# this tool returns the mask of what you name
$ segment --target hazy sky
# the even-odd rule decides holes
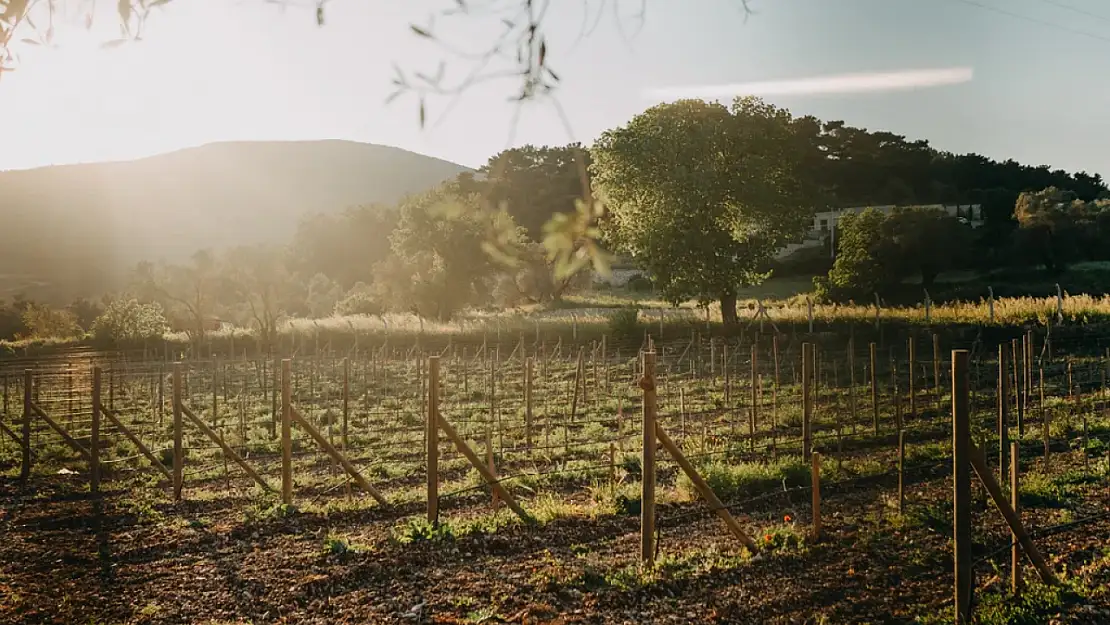
[[[594,31],[579,40],[586,9],[595,17],[603,0],[553,0],[547,27],[552,67],[564,78],[558,97],[571,123],[571,136],[549,103],[527,104],[512,134],[514,80],[491,82],[472,88],[442,122],[445,98],[428,102],[432,129],[418,129],[416,101],[402,98],[386,106],[394,61],[404,68],[434,73],[440,59],[447,59],[447,78],[464,74],[473,65],[410,31],[410,22],[426,23],[429,13],[455,5],[453,0],[330,0],[325,27],[316,28],[312,6],[282,9],[263,0],[177,0],[151,17],[143,42],[102,51],[94,42],[111,36],[112,22],[98,17],[96,38],[79,29],[58,29],[59,50],[23,47],[23,67],[0,80],[0,170],[79,161],[131,158],[218,140],[343,138],[394,145],[476,167],[510,143],[559,144],[575,139],[589,144],[601,131],[624,123],[654,102],[650,93],[685,85],[720,85],[797,79],[834,74],[954,68],[974,71],[971,81],[906,91],[774,95],[766,98],[793,111],[930,140],[934,147],[1110,175],[1110,2],[1091,0],[750,0],[756,14],[745,19],[738,0],[647,0],[646,21],[637,33],[639,0],[609,0]],[[436,26],[457,49],[481,51],[497,31],[496,19],[473,17],[436,20]]]

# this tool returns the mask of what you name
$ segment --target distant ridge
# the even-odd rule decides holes
[[[239,141],[207,144],[134,160],[52,166],[0,172],[0,297],[9,297],[24,286],[4,277],[19,275],[36,290],[45,289],[92,295],[115,284],[139,260],[181,260],[201,248],[219,249],[232,245],[290,240],[302,216],[318,212],[336,212],[358,204],[394,203],[408,194],[422,191],[471,169],[457,164],[394,147],[340,140],[313,141]]]

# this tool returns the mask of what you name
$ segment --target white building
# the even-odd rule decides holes
[[[835,228],[840,219],[846,214],[858,214],[869,208],[886,213],[891,212],[900,205],[885,205],[883,206],[866,206],[854,207],[818,212],[814,214],[812,226],[802,242],[789,244],[780,250],[776,255],[776,259],[782,259],[790,256],[802,249],[823,246],[826,238],[835,235]],[[953,205],[931,204],[929,205],[906,205],[905,208],[939,209],[951,216],[960,218],[973,227],[977,227],[982,224],[981,204],[957,204]]]

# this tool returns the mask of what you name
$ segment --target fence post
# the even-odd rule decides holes
[[[282,504],[291,505],[293,501],[292,448],[291,430],[292,420],[292,375],[290,359],[283,359],[281,363],[281,432],[282,454]]]
[[[525,412],[525,435],[527,449],[531,452],[533,445],[533,370],[534,362],[532,357],[527,357],[524,366],[524,390]],[[603,335],[602,345],[602,349],[604,353],[604,337]]]
[[[968,361],[968,352],[964,350],[953,350],[952,356],[953,464],[954,486],[953,509],[954,529],[953,527],[955,621],[956,625],[971,625],[970,603],[972,584],[971,535],[970,443],[970,415]]]
[[[1011,339],[1012,379],[1013,388],[1011,390],[1016,408],[1016,425],[1018,429],[1019,440],[1024,432],[1024,415],[1022,397],[1023,382],[1021,378],[1021,373],[1024,369],[1022,358],[1023,352],[1019,352],[1019,348],[1017,339]]]
[[[343,360],[343,385],[342,408],[341,438],[344,452],[348,449],[349,441],[348,435],[349,429],[349,395],[350,363],[349,358],[345,357]]]
[[[916,418],[917,413],[916,409],[915,384],[916,353],[914,337],[911,335],[908,339],[908,358],[909,362],[907,367],[908,381],[909,415],[911,419]]]
[[[998,404],[997,426],[999,441],[999,483],[1003,485],[1006,481],[1007,465],[1006,461],[1008,450],[1008,417],[1009,395],[1009,385],[1005,344],[1000,344],[998,348],[998,382],[997,386]]]
[[[933,354],[933,380],[936,409],[938,416],[942,413],[941,391],[940,378],[940,349],[939,334],[934,333],[932,336]]]
[[[92,407],[90,435],[90,492],[95,495],[99,493],[100,485],[100,429],[101,413],[100,409],[101,385],[101,367],[94,367],[92,385]]]
[[[643,375],[640,381],[640,386],[643,392],[642,428],[642,477],[641,500],[641,562],[643,566],[650,568],[654,560],[655,516],[655,487],[656,475],[655,468],[656,434],[655,421],[656,417],[655,358],[655,352],[646,352],[642,354],[643,362]]]
[[[1039,369],[1038,389],[1039,393],[1039,407],[1042,424],[1044,449],[1044,472],[1048,471],[1050,455],[1050,413],[1046,411],[1045,407],[1044,390],[1044,369],[1042,365]]]
[[[1010,455],[1011,459],[1010,472],[1011,505],[1016,516],[1020,519],[1019,495],[1019,444],[1016,440],[1011,443]],[[1019,595],[1022,586],[1020,560],[1021,556],[1021,549],[1017,534],[1011,531],[1011,590],[1014,595]]]
[[[172,463],[174,500],[179,502],[182,498],[183,484],[183,466],[184,460],[183,437],[182,408],[182,362],[174,362],[173,367],[172,401],[174,445]]]
[[[812,384],[812,377],[813,345],[809,343],[802,343],[802,384],[803,406],[802,436],[803,440],[803,458],[810,457],[812,450],[811,427],[811,421],[813,409]]]
[[[439,475],[438,471],[439,441],[438,413],[439,409],[439,356],[430,356],[428,362],[428,369],[429,381],[427,419],[426,423],[427,485],[427,519],[429,523],[438,523],[438,491]]]
[[[904,512],[905,494],[904,468],[905,458],[905,431],[899,431],[898,436],[898,449],[897,460],[898,482],[898,512],[901,516]]]
[[[876,344],[872,341],[869,345],[869,353],[870,365],[869,369],[873,424],[874,434],[879,434],[879,411],[877,381],[876,366],[877,361],[876,350]]]
[[[21,447],[22,457],[20,477],[20,481],[24,483],[29,479],[32,465],[31,442],[32,397],[34,379],[32,370],[26,368],[24,372],[23,405],[23,412],[21,424]]]
[[[822,528],[821,511],[820,476],[821,457],[819,453],[815,452],[811,456],[812,512],[813,524],[813,541],[820,541]]]

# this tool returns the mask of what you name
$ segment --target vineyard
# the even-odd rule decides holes
[[[185,359],[167,349],[0,360],[3,391],[0,437],[0,529],[4,534],[0,620],[11,622],[267,622],[319,617],[323,621],[492,623],[653,622],[953,622],[954,567],[963,571],[978,622],[1106,622],[1110,617],[1110,555],[1102,538],[1110,528],[1110,354],[1097,337],[1071,338],[1029,331],[999,341],[966,343],[922,328],[875,342],[831,334],[765,333],[710,337],[693,330],[681,337],[580,340],[528,337],[465,343],[368,341],[341,349],[308,341],[275,355],[228,349]],[[971,450],[982,454],[963,507],[954,423],[964,399]],[[962,509],[969,515],[970,535],[953,535]],[[953,350],[966,350],[961,371]],[[1020,526],[1006,521],[1003,501]]]

